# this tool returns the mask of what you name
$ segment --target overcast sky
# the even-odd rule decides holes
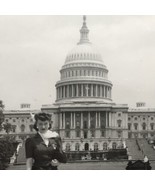
[[[5,105],[5,109],[19,109],[21,103],[30,103],[32,108],[40,108],[42,104],[51,104],[55,102],[56,95],[55,84],[60,79],[60,75],[59,71],[64,63],[67,53],[76,45],[80,38],[79,30],[82,25],[82,16],[47,16],[21,16],[0,16],[0,99],[2,99]],[[87,25],[90,31],[89,36],[90,41],[97,47],[101,54],[105,64],[109,71],[109,80],[113,82],[112,97],[114,102],[120,104],[127,104],[133,108],[138,101],[146,102],[147,107],[155,107],[155,22],[155,16],[103,16],[89,16],[87,18]]]

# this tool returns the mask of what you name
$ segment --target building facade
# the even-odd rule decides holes
[[[155,109],[152,109],[144,107],[138,107],[135,109],[129,109],[128,114],[128,138],[144,138],[148,139],[153,140],[155,139]]]
[[[46,105],[42,107],[42,110],[53,114],[53,123],[55,123],[55,128],[59,133],[62,138],[63,142],[63,149],[67,151],[73,151],[80,150],[78,151],[97,150],[106,150],[110,148],[116,149],[117,148],[123,148],[125,140],[128,136],[128,123],[127,125],[128,105],[119,105],[115,104],[112,100],[112,82],[108,78],[108,70],[102,59],[101,55],[89,40],[88,33],[89,35],[89,31],[86,24],[86,18],[84,15],[83,20],[83,24],[80,30],[80,40],[74,48],[67,54],[65,62],[60,71],[60,80],[56,84],[56,99],[55,104],[51,105]]]
[[[101,55],[90,41],[88,36],[89,32],[86,22],[86,18],[84,15],[82,28],[80,30],[80,40],[77,44],[67,55],[63,66],[60,71],[60,79],[56,84],[56,100],[54,104],[48,105],[43,105],[41,109],[43,111],[52,114],[53,128],[55,130],[60,134],[63,144],[63,149],[66,151],[107,151],[110,149],[120,149],[125,148],[125,141],[129,138],[154,138],[155,134],[155,109],[145,108],[144,103],[138,103],[136,109],[129,109],[127,104],[115,104],[112,99],[112,83],[108,78],[108,70],[102,59]],[[31,113],[39,112],[39,110],[31,110],[29,105],[24,105],[20,108],[28,108],[28,110],[24,109],[17,111],[5,111],[5,122],[11,123],[13,130],[9,133],[17,137],[17,139],[25,139],[28,135],[36,133],[33,129],[33,121],[31,117]],[[5,134],[3,130],[1,133]]]
[[[20,141],[24,140],[31,135],[35,134],[35,130],[33,129],[34,121],[31,115],[36,113],[40,111],[38,110],[34,110],[30,109],[30,104],[21,104],[21,108],[18,110],[6,110],[3,112],[4,114],[5,119],[4,120],[5,123],[11,125],[11,127],[8,127],[8,133],[4,130],[1,131],[0,134],[6,135],[9,134],[10,136],[18,141]]]

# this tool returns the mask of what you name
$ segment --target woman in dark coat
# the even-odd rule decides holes
[[[42,112],[35,115],[35,121],[34,128],[37,132],[37,133],[34,137],[30,138],[27,139],[25,144],[26,156],[26,166],[27,170],[56,170],[58,165],[61,163],[66,163],[66,157],[62,149],[61,139],[57,133],[50,130],[51,126],[50,121],[51,123],[51,116],[48,114]]]

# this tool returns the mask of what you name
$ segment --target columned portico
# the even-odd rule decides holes
[[[95,148],[103,151],[103,144],[109,147],[109,137],[113,137],[111,139],[118,139],[116,134],[116,126],[117,118],[116,114],[117,110],[117,106],[112,102],[111,96],[112,86],[112,82],[108,78],[108,70],[102,59],[102,55],[98,52],[90,41],[88,35],[89,31],[86,24],[86,17],[84,17],[82,27],[80,31],[80,40],[76,46],[76,47],[67,54],[65,62],[60,71],[61,76],[60,80],[56,84],[56,89],[57,93],[56,100],[53,110],[59,113],[59,128],[60,136],[63,136],[63,149],[68,150],[74,151],[78,148],[82,151],[83,149],[88,150],[95,150]],[[127,108],[118,108],[122,111]],[[115,133],[114,135],[110,133]]]

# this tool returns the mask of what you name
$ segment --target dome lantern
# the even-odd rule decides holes
[[[78,44],[90,43],[89,40],[88,36],[89,30],[87,27],[86,22],[86,17],[84,14],[83,19],[83,24],[81,29],[80,30],[80,40]]]

